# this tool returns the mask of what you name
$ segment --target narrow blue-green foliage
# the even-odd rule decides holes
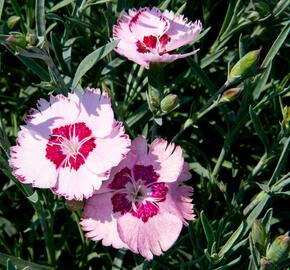
[[[9,0],[0,2],[0,109],[0,264],[3,269],[91,269],[136,270],[179,269],[220,270],[224,269],[251,270],[263,269],[260,260],[266,257],[267,246],[258,248],[251,237],[251,229],[257,219],[264,226],[267,233],[266,245],[272,243],[276,237],[289,231],[290,213],[289,209],[290,191],[289,155],[290,148],[289,67],[289,54],[286,42],[289,30],[289,0],[222,1],[148,0],[132,1],[116,0],[80,1]],[[42,98],[48,99],[49,94],[65,94],[89,86],[110,93],[116,119],[121,120],[131,139],[142,133],[150,141],[159,136],[181,146],[192,176],[186,184],[194,188],[193,201],[196,218],[183,229],[174,246],[162,255],[150,261],[125,249],[117,250],[87,239],[80,226],[81,211],[72,212],[66,207],[64,198],[56,197],[48,190],[39,189],[23,184],[14,177],[8,163],[11,145],[16,145],[15,139],[29,108],[35,106],[37,99]],[[119,40],[111,41],[113,28],[124,9],[153,6],[183,14],[191,21],[201,20],[204,29],[195,43],[181,48],[179,53],[199,49],[195,56],[156,66],[153,73],[114,52]],[[231,69],[246,54],[261,47],[259,61],[243,76],[228,80]],[[238,87],[241,91],[240,97],[230,102],[222,102],[221,97],[225,90]],[[160,103],[167,96],[177,97],[178,102],[172,110],[162,111]],[[20,46],[5,41],[11,35],[21,36],[24,43]],[[286,258],[275,268],[283,270],[290,268],[290,259]],[[19,16],[20,20],[10,30],[7,23],[11,16]]]

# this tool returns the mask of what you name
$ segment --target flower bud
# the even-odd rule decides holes
[[[66,200],[65,203],[66,207],[71,211],[78,211],[82,210],[83,206],[84,206],[84,202],[82,201],[70,200]]]
[[[259,19],[260,16],[258,12],[256,11],[252,11],[247,17],[247,19],[251,21],[255,21]]]
[[[266,256],[269,260],[275,264],[281,263],[282,262],[286,259],[289,258],[290,246],[290,238],[287,234],[276,237],[275,239],[267,250],[266,252]]]
[[[222,95],[221,100],[220,98],[220,102],[230,102],[238,98],[242,90],[240,89],[242,88],[233,88],[226,90]]]
[[[241,77],[245,75],[255,67],[258,61],[261,50],[261,49],[258,50],[250,51],[239,60],[233,67],[230,72],[228,80],[232,80],[232,79]]]
[[[9,45],[16,46],[23,48],[25,48],[27,43],[24,35],[20,33],[19,34],[15,34],[11,35],[5,40]]]
[[[147,93],[147,100],[149,108],[150,109],[152,113],[156,113],[159,110],[160,106],[160,92],[155,88],[149,85]]]
[[[31,46],[36,46],[38,41],[38,40],[37,36],[33,33],[28,33],[26,36],[26,42]]]
[[[258,249],[260,250],[264,250],[266,243],[267,236],[265,227],[257,220],[256,219],[252,227],[251,235],[253,242]]]
[[[7,21],[7,25],[9,29],[13,29],[17,24],[20,20],[22,18],[18,16],[13,15],[15,16],[13,16],[9,17]]]
[[[260,266],[259,270],[274,270],[275,268],[275,267],[272,262],[271,262],[266,258],[262,258],[260,261]]]
[[[160,105],[162,112],[169,112],[175,108],[177,106],[178,102],[178,96],[174,94],[170,94],[168,95],[161,100],[161,104]]]

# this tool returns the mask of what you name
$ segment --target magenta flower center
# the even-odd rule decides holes
[[[73,169],[78,170],[81,165],[84,164],[89,154],[96,146],[95,139],[92,135],[92,131],[82,122],[79,123],[71,124],[52,129],[52,131],[46,147],[46,157],[55,164],[56,168],[57,169],[61,167],[63,168],[68,167]]]
[[[157,36],[149,35],[151,36],[145,36],[144,35],[142,43],[139,39],[136,43],[137,49],[138,52],[143,53],[147,53],[149,52],[161,55],[165,53],[167,53],[166,48],[165,48],[167,44],[170,40],[170,38],[167,34],[163,34],[161,37]]]
[[[168,189],[164,183],[157,183],[159,176],[154,170],[152,165],[147,166],[139,165],[135,165],[132,171],[126,167],[116,174],[113,180],[109,186],[115,192],[111,199],[113,207],[113,212],[119,212],[123,215],[129,213],[138,218],[142,219],[143,222],[147,222],[149,218],[155,216],[159,211],[158,204],[166,199],[166,196]]]

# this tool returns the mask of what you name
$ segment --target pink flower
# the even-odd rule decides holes
[[[143,66],[148,69],[151,62],[171,62],[177,59],[184,58],[196,53],[196,51],[184,54],[170,54],[169,52],[194,41],[202,30],[202,25],[200,21],[190,22],[182,15],[176,15],[171,11],[166,10],[162,13],[158,8],[154,7],[151,9],[146,7],[138,10],[132,9],[127,13],[125,11],[113,29],[113,39],[121,39],[115,50],[120,54],[125,56],[129,59]]]
[[[99,189],[103,181],[108,179],[111,168],[119,163],[129,150],[130,141],[124,130],[121,123],[115,120],[111,106],[110,99],[106,93],[101,94],[100,89],[86,89],[84,93],[76,92],[66,97],[62,95],[51,96],[49,102],[43,99],[38,100],[37,109],[31,109],[25,120],[26,125],[21,127],[17,139],[17,145],[10,149],[11,156],[9,162],[15,176],[23,183],[31,183],[34,187],[49,188],[56,194],[65,196],[66,199],[82,200],[91,196],[95,190]]]
[[[184,161],[181,148],[162,139],[154,140],[148,150],[147,143],[144,137],[140,136],[132,142],[132,149],[124,160],[116,167],[112,169],[109,181],[104,182],[101,188],[90,198],[86,201],[83,216],[81,223],[83,230],[87,232],[85,236],[95,240],[102,240],[104,246],[111,245],[116,248],[128,248],[135,253],[139,253],[147,259],[152,259],[154,255],[160,255],[171,247],[177,239],[181,231],[183,224],[187,224],[187,220],[193,220],[194,216],[190,197],[193,190],[190,186],[181,186],[182,182],[190,179],[191,175],[188,170],[188,166]]]

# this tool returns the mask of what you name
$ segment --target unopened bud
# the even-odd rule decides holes
[[[238,98],[242,90],[240,89],[242,88],[233,88],[226,90],[222,95],[221,100],[220,98],[220,102],[230,102]]]
[[[33,33],[28,33],[26,36],[26,40],[29,45],[32,46],[36,46],[38,41],[38,40],[37,36]]]
[[[267,236],[265,226],[261,224],[258,220],[256,220],[253,225],[252,228],[251,235],[253,242],[258,249],[260,250],[264,250],[266,243]]]
[[[261,50],[261,49],[258,50],[250,51],[239,60],[233,67],[230,72],[228,80],[241,77],[245,75],[254,68],[255,68],[258,61]]]
[[[251,21],[255,21],[259,19],[260,16],[258,12],[256,11],[252,11],[247,17],[247,19]]]
[[[13,16],[9,17],[7,21],[7,25],[9,29],[13,29],[17,24],[20,20],[22,18],[18,16],[13,15],[15,16]]]
[[[82,210],[83,206],[84,206],[84,202],[82,201],[70,200],[66,200],[65,203],[66,207],[71,211],[78,211]]]
[[[260,266],[259,270],[274,270],[275,268],[274,264],[266,258],[262,258],[260,261]]]
[[[267,258],[272,262],[276,264],[282,262],[289,257],[290,247],[290,237],[287,235],[282,235],[275,238],[275,239],[267,250],[266,255]]]
[[[151,111],[151,112],[155,113],[159,110],[160,106],[160,92],[155,88],[149,85],[147,93],[147,100],[149,108]]]
[[[19,34],[15,34],[11,35],[5,40],[9,45],[16,46],[23,48],[25,48],[27,43],[26,40],[25,36],[20,33]]]
[[[162,99],[160,105],[162,112],[169,112],[175,108],[177,106],[178,102],[178,96],[174,94],[170,94],[168,95]]]

